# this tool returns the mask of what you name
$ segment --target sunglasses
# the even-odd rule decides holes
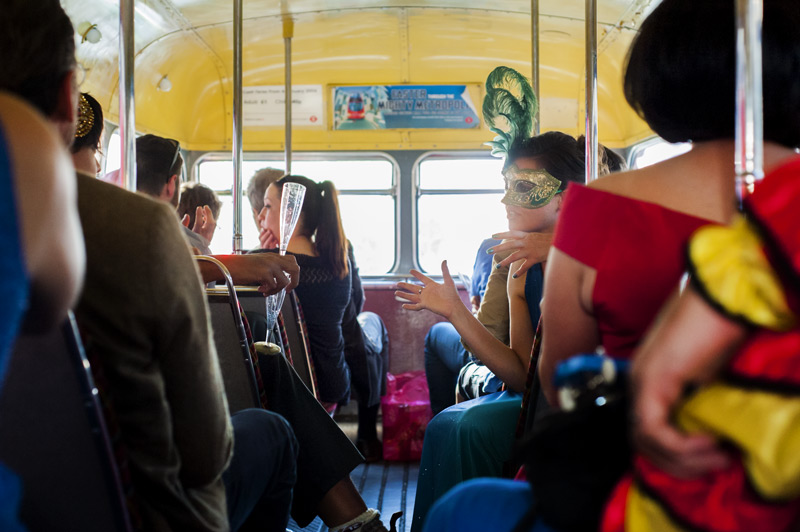
[[[173,170],[180,154],[180,145],[178,141],[174,139],[165,139],[174,145],[174,154],[171,162],[168,169],[170,176],[174,174]]]

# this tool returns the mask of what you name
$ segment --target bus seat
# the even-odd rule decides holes
[[[210,262],[216,265],[223,273],[226,280],[225,288],[206,288],[213,334],[230,413],[233,414],[246,408],[257,408],[261,407],[258,385],[240,309],[239,302],[231,277],[225,266],[212,257],[198,256],[196,260]]]
[[[273,337],[273,341],[280,346],[284,355],[293,367],[307,388],[318,398],[316,379],[310,352],[310,345],[301,307],[299,301],[294,293],[290,291],[285,298],[278,319],[277,327],[279,334]],[[237,287],[237,294],[249,321],[251,316],[266,319],[266,308],[263,294],[254,288],[244,287]],[[264,334],[257,334],[251,320],[251,328],[254,333],[254,340],[262,341]]]
[[[20,336],[14,348],[0,399],[0,461],[15,472],[23,481],[23,493],[20,512],[21,520],[30,532],[58,530],[105,531],[131,531],[132,527],[125,507],[123,491],[94,381],[71,313],[62,325],[46,335]]]

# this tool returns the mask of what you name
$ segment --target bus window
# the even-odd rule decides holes
[[[428,156],[419,162],[418,171],[417,233],[418,237],[418,260],[422,269],[435,275],[440,273],[441,260],[447,259],[451,274],[455,276],[460,272],[471,275],[476,253],[482,240],[490,238],[493,233],[508,230],[504,205],[499,202],[503,196],[502,160],[484,156],[473,157],[436,155]]]
[[[631,157],[631,169],[641,168],[655,164],[687,152],[691,149],[691,143],[669,143],[660,138],[655,138],[644,142],[634,147]]]
[[[106,149],[103,173],[108,173],[119,169],[121,165],[121,151],[119,130],[115,130],[110,136]]]
[[[295,158],[292,167],[293,173],[318,181],[331,180],[339,191],[339,201],[344,229],[348,238],[353,244],[361,275],[383,275],[390,271],[395,261],[395,197],[394,162],[382,156],[352,158],[338,154],[317,158],[318,160]],[[216,191],[223,204],[217,229],[210,248],[216,253],[229,253],[232,248],[232,199],[230,187],[232,172],[231,160],[201,160],[198,167],[198,180]],[[243,249],[254,249],[258,247],[258,231],[252,221],[249,200],[244,195],[242,214]],[[257,160],[248,158],[242,165],[244,190],[251,176],[259,169],[267,166],[280,169],[285,168],[282,160],[264,157]]]

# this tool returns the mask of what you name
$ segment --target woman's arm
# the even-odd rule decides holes
[[[599,343],[599,335],[596,320],[592,314],[591,303],[591,295],[594,285],[595,271],[554,247],[550,253],[545,277],[542,316],[543,329],[542,348],[539,363],[539,376],[543,392],[551,405],[558,406],[557,394],[553,384],[555,369],[559,362],[579,353],[594,352]]]
[[[679,299],[673,298],[664,309],[634,357],[631,377],[634,394],[634,438],[638,450],[665,471],[680,477],[693,477],[727,465],[728,458],[718,447],[714,439],[706,435],[688,435],[675,428],[671,423],[673,410],[689,386],[707,382],[713,378],[735,349],[741,344],[747,333],[745,326],[733,321],[715,311],[691,287]]]
[[[63,318],[78,296],[82,285],[85,268],[85,251],[82,231],[78,215],[75,170],[62,142],[50,125],[22,101],[10,96],[0,94],[0,118],[6,138],[9,153],[26,269],[30,278],[30,302],[24,325],[27,330],[36,331],[45,330]]]
[[[404,309],[417,311],[427,309],[445,318],[452,323],[466,344],[470,346],[471,352],[485,364],[514,391],[524,391],[526,376],[526,365],[530,355],[531,344],[527,345],[527,352],[519,354],[495,338],[472,314],[460,298],[445,260],[442,264],[443,283],[437,283],[420,272],[412,269],[411,274],[423,284],[423,286],[402,282],[397,284],[400,290],[394,292],[396,296],[409,302],[403,305]]]

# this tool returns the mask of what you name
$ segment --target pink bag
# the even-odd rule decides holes
[[[383,459],[389,461],[418,461],[421,457],[425,429],[432,416],[428,389],[424,371],[413,371],[397,375],[387,374],[387,394],[381,399],[383,422]]]

